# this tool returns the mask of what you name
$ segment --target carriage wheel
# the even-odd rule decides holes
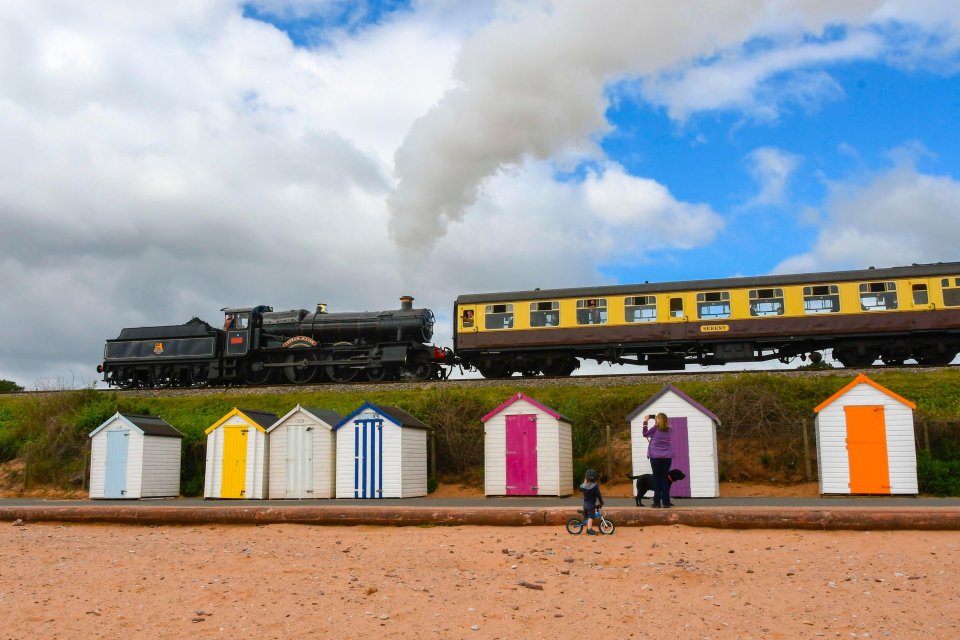
[[[575,358],[569,357],[563,358],[552,358],[545,362],[541,368],[545,376],[565,377],[570,376],[578,367],[578,362]]]

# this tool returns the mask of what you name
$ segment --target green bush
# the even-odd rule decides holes
[[[960,495],[960,458],[946,459],[934,459],[921,450],[918,456],[918,480],[920,493],[941,496],[955,496]]]

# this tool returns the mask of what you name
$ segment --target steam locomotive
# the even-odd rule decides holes
[[[103,363],[96,368],[108,385],[120,388],[194,386],[283,382],[301,384],[329,380],[334,382],[400,380],[420,381],[446,377],[454,360],[452,351],[430,345],[435,321],[431,309],[413,309],[413,297],[403,296],[400,309],[374,312],[328,313],[324,304],[319,304],[313,313],[302,309],[276,312],[269,306],[224,308],[224,325],[219,329],[195,317],[184,325],[124,328],[117,338],[106,342]]]

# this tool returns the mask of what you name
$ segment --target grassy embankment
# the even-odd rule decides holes
[[[365,401],[400,406],[435,429],[437,475],[446,482],[483,483],[483,442],[481,417],[517,391],[525,392],[569,417],[573,423],[575,478],[589,465],[617,479],[630,471],[629,428],[624,418],[660,388],[658,384],[635,384],[606,388],[570,386],[527,389],[519,378],[500,387],[467,389],[454,387],[369,393],[306,392],[295,387],[276,395],[239,394],[183,397],[137,397],[127,394],[85,390],[0,398],[0,462],[23,461],[7,482],[27,486],[65,487],[81,476],[88,457],[89,433],[117,411],[161,416],[185,434],[182,479],[183,495],[196,495],[202,492],[206,429],[235,406],[284,414],[298,403],[348,414]],[[816,455],[813,431],[813,408],[851,380],[852,373],[839,371],[835,375],[801,378],[769,374],[734,374],[707,381],[678,382],[678,387],[718,415],[722,423],[718,431],[720,480],[785,484],[816,479]],[[960,370],[912,373],[888,372],[872,374],[874,380],[918,404],[915,416],[921,493],[960,496]]]

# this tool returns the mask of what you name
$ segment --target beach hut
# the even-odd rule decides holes
[[[268,495],[271,499],[335,498],[335,464],[336,444],[335,427],[344,418],[334,411],[305,407],[298,405],[267,429],[269,447],[268,484]]]
[[[401,498],[427,495],[427,425],[399,408],[391,406],[376,406],[367,402],[336,425],[336,498]]]
[[[642,434],[644,419],[649,414],[665,413],[669,419],[674,456],[671,466],[684,472],[686,476],[683,480],[672,482],[670,497],[719,497],[718,453],[716,432],[720,422],[717,416],[675,386],[667,384],[649,399],[634,410],[627,418],[631,426],[631,442],[633,475],[652,473],[647,453],[648,441]]]
[[[204,498],[261,499],[266,496],[268,480],[266,468],[268,460],[268,443],[265,431],[279,419],[272,413],[235,408],[206,430],[207,440]]]
[[[89,434],[91,441],[90,498],[108,498],[134,499],[152,497],[173,497],[179,495],[182,434],[159,417],[121,413],[118,412]]]
[[[815,408],[815,429],[818,455],[819,487],[821,494],[914,495],[918,493],[917,467],[913,415],[916,405],[873,381],[861,373],[850,383]]]
[[[571,421],[560,413],[521,393],[517,393],[481,419],[484,424],[485,473],[485,494],[515,496],[565,496],[571,494],[574,487],[572,453],[572,432]]]

